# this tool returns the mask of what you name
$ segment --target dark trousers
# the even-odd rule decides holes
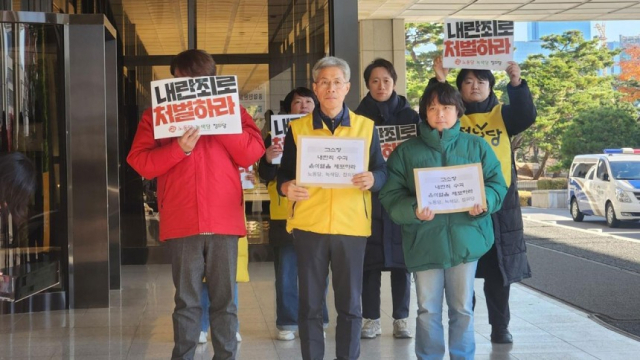
[[[236,280],[238,248],[238,237],[222,235],[200,235],[183,238],[168,240],[167,244],[171,253],[172,265],[172,276],[176,291],[174,298],[175,308],[173,313],[174,347],[171,360],[193,360],[201,329],[201,319],[202,315],[201,300],[202,281],[206,274],[210,303],[209,310],[211,337],[214,350],[214,360],[230,360],[236,358],[237,348],[236,333],[238,329],[237,308],[234,301]]]
[[[380,319],[381,295],[381,281],[382,269],[373,269],[364,271],[363,276],[362,307],[362,317],[368,319]],[[390,268],[393,309],[392,317],[396,320],[408,318],[409,310],[411,283],[409,272],[405,269],[399,268]]]
[[[298,328],[298,314],[299,310],[298,306],[299,300],[297,259],[293,243],[288,245],[276,246],[273,247],[274,255],[274,259],[276,298],[276,326],[278,330],[296,331]],[[324,301],[323,310],[323,321],[325,328],[329,322],[328,311],[326,301]],[[324,298],[325,300],[328,287],[329,280],[327,277]]]
[[[489,323],[493,326],[508,326],[510,319],[509,297],[510,295],[510,285],[504,286],[504,280],[499,268],[495,245],[479,260],[483,262],[484,270],[483,274],[485,279],[484,284],[484,292],[488,309]]]
[[[299,312],[298,323],[302,357],[306,360],[323,360],[325,351],[322,309],[327,276],[331,266],[333,288],[335,297],[335,307],[338,314],[336,329],[336,356],[338,360],[357,359],[360,354],[360,333],[362,324],[361,307],[362,279],[366,237],[319,234],[295,229],[293,233],[298,265],[299,297]]]

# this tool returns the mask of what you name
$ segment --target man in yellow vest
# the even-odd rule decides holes
[[[292,236],[286,229],[286,222],[288,215],[288,200],[277,192],[277,170],[279,165],[273,164],[274,160],[282,155],[283,146],[273,139],[282,140],[273,137],[271,131],[265,139],[265,145],[266,151],[259,163],[258,171],[260,178],[266,181],[270,200],[269,242],[272,247],[274,255],[275,286],[276,290],[276,326],[277,330],[276,339],[283,341],[290,341],[295,339],[295,333],[298,329],[298,306],[299,302],[298,289],[298,274],[297,259]],[[311,113],[319,103],[313,91],[305,87],[298,87],[289,92],[281,103],[286,114],[298,115]],[[326,300],[323,306],[323,327],[328,327],[329,321]],[[279,129],[272,129],[273,133]]]
[[[360,300],[362,285],[363,264],[367,238],[371,233],[371,191],[379,191],[386,181],[386,165],[381,153],[378,136],[373,121],[350,111],[343,102],[350,88],[350,67],[344,60],[334,57],[325,57],[317,62],[313,69],[313,89],[320,103],[313,112],[291,123],[285,139],[282,161],[277,176],[279,193],[289,199],[289,215],[287,221],[287,231],[292,232],[298,263],[299,289],[299,314],[298,323],[302,355],[305,360],[324,359],[324,345],[322,317],[322,306],[326,279],[331,268],[336,310],[338,314],[336,332],[336,358],[341,359],[358,359],[360,352],[360,333],[362,321]],[[304,187],[296,185],[296,173],[299,136],[313,136],[365,138],[364,167],[367,171],[352,176],[352,187],[330,188],[315,186]]]

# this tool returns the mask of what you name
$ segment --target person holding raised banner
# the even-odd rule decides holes
[[[361,332],[361,338],[374,338],[381,334],[380,312],[381,302],[381,279],[382,271],[390,271],[393,306],[393,337],[398,338],[411,338],[412,334],[408,324],[409,307],[411,286],[410,275],[405,266],[402,248],[402,236],[400,226],[392,222],[388,214],[382,207],[378,198],[378,193],[372,193],[372,234],[367,240],[364,264],[362,302],[363,326]],[[418,114],[410,107],[406,98],[396,93],[395,89],[397,74],[392,63],[379,57],[366,67],[364,74],[365,83],[370,92],[362,99],[355,113],[373,119],[379,134],[381,150],[385,160],[397,145],[408,139],[417,136]]]
[[[442,321],[443,296],[446,296],[449,318],[449,354],[451,359],[474,359],[475,349],[472,302],[474,279],[478,259],[492,247],[494,236],[490,214],[500,209],[507,189],[498,160],[488,144],[479,137],[461,132],[459,118],[464,112],[462,100],[456,89],[444,82],[426,88],[420,100],[419,108],[421,116],[420,135],[401,144],[391,155],[387,162],[389,177],[380,194],[380,200],[394,222],[402,226],[404,256],[407,268],[415,274],[418,309],[415,346],[418,359],[441,359],[445,357],[445,339]],[[481,176],[471,185],[485,184],[477,196],[460,196],[460,192],[473,195],[473,191],[459,191],[466,186],[459,175],[442,176],[444,184],[437,186],[430,203],[424,204],[421,189],[433,186],[432,181],[420,181],[419,171],[429,171],[477,167],[481,167]],[[441,210],[440,205],[449,206],[472,198],[468,206],[456,209]]]
[[[171,254],[173,280],[176,290],[173,316],[174,344],[171,359],[192,359],[198,344],[202,309],[199,302],[204,275],[209,285],[211,335],[215,360],[236,359],[238,322],[237,307],[234,303],[239,237],[246,235],[242,190],[238,166],[247,167],[255,163],[265,152],[260,131],[244,108],[238,106],[237,82],[234,76],[216,77],[215,63],[209,54],[201,50],[191,49],[178,54],[172,61],[171,72],[176,79],[166,81],[152,92],[156,106],[143,112],[127,161],[140,175],[148,179],[158,178],[158,195],[160,219],[160,240],[166,243]]]
[[[298,264],[299,288],[299,313],[298,322],[302,356],[304,360],[323,359],[325,350],[322,322],[322,308],[327,277],[331,266],[332,279],[337,313],[336,339],[336,358],[341,359],[356,359],[360,356],[361,302],[363,263],[367,237],[371,235],[371,192],[379,191],[386,181],[386,165],[381,153],[378,135],[373,121],[350,111],[343,101],[350,89],[350,69],[346,61],[335,57],[324,57],[313,66],[313,89],[321,104],[311,113],[290,123],[286,136],[282,160],[277,176],[279,193],[289,199],[287,231],[292,233]]]
[[[509,297],[511,284],[531,277],[531,270],[528,262],[523,231],[523,223],[517,185],[517,176],[510,139],[524,131],[534,124],[537,112],[526,80],[521,78],[521,70],[516,62],[509,61],[505,70],[510,80],[506,87],[510,105],[501,104],[494,92],[495,78],[491,70],[462,69],[455,80],[466,109],[461,119],[461,131],[482,137],[492,148],[501,163],[501,169],[509,189],[502,207],[499,211],[492,215],[495,233],[494,246],[479,261],[476,277],[485,279],[484,288],[490,323],[492,328],[490,338],[493,343],[512,343],[513,339],[508,327],[510,320]],[[434,60],[434,70],[437,76],[429,81],[429,85],[439,82],[445,82],[449,69],[443,67],[443,59],[439,57]]]
[[[318,103],[317,97],[310,89],[303,87],[297,87],[287,94],[283,102],[285,113],[296,116],[278,115],[272,115],[271,127],[272,129],[265,139],[266,154],[260,160],[258,171],[260,178],[266,181],[270,200],[270,214],[269,241],[274,251],[274,261],[276,296],[276,326],[278,330],[276,338],[282,341],[295,340],[295,333],[298,329],[298,273],[297,260],[292,237],[286,230],[286,221],[288,214],[288,198],[278,195],[276,176],[282,154],[284,137],[287,130],[289,121],[312,112]],[[323,310],[323,319],[324,327],[328,326],[329,321],[326,301],[324,301]]]

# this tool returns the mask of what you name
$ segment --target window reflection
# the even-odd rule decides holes
[[[2,24],[0,38],[0,93],[2,112],[0,123],[0,152],[22,152],[34,163],[37,173],[37,188],[29,207],[29,221],[19,226],[6,213],[0,220],[0,299],[14,301],[52,287],[56,290],[61,290],[60,277],[61,259],[66,259],[65,247],[67,240],[65,203],[66,173],[64,146],[64,78],[62,25]]]

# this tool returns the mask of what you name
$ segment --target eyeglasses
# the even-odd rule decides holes
[[[345,85],[348,82],[344,82],[340,80],[332,80],[334,81],[324,79],[317,82],[316,81],[316,85],[320,88],[329,88],[331,84],[332,85],[337,89],[342,89]]]

